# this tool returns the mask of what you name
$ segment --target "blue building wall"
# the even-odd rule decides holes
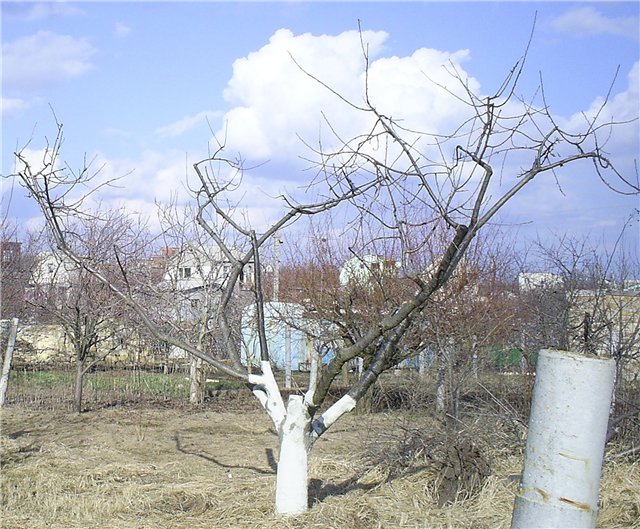
[[[264,303],[266,337],[271,361],[273,366],[278,369],[285,369],[287,335],[290,335],[291,359],[291,370],[308,370],[313,346],[312,339],[300,329],[309,328],[312,322],[302,317],[303,308],[297,304],[277,302]],[[241,349],[242,364],[247,365],[247,358],[253,365],[258,365],[260,361],[260,350],[256,326],[255,305],[247,307],[243,312],[241,327],[242,340]]]

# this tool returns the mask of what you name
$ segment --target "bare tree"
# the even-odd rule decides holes
[[[193,219],[198,213],[188,209],[184,211],[172,205],[161,209],[161,215],[164,267],[162,278],[152,287],[158,300],[158,317],[154,319],[157,325],[165,324],[174,335],[217,358],[223,359],[226,353],[220,346],[222,330],[219,324],[222,296],[231,271],[232,264],[207,233]],[[228,339],[234,351],[240,347],[239,325],[240,307],[251,302],[252,298],[249,289],[252,284],[251,262],[245,267],[226,307]],[[190,356],[190,402],[196,404],[204,402],[207,365],[202,359],[174,348],[173,354]],[[241,250],[230,244],[229,250],[237,258]]]
[[[636,227],[638,219],[636,214],[625,223],[613,248],[609,250],[587,239],[558,238],[554,243],[537,243],[539,259],[562,280],[556,295],[561,295],[561,302],[554,305],[546,305],[547,318],[543,321],[537,320],[534,327],[542,334],[549,334],[545,327],[562,331],[563,343],[553,345],[587,354],[614,358],[616,362],[616,376],[610,432],[614,436],[615,430],[623,421],[636,419],[640,413],[640,408],[628,399],[625,382],[637,380],[640,374],[640,263],[636,252],[624,244],[627,231]]]
[[[11,368],[13,352],[15,344],[19,320],[18,318],[14,318],[10,321],[2,321],[0,325],[0,343],[2,343],[2,348],[3,363],[2,372],[0,378],[0,409],[4,406]],[[8,326],[4,324],[8,322]]]
[[[1,219],[0,224],[0,319],[18,317],[22,318],[27,308],[25,301],[25,293],[34,256],[34,238],[30,233],[20,234],[17,226],[10,225],[7,219]]]
[[[132,312],[113,293],[110,288],[63,252],[55,250],[42,253],[36,258],[32,269],[27,300],[33,311],[36,321],[54,322],[62,327],[74,353],[76,372],[74,396],[74,408],[79,414],[82,410],[84,375],[114,351],[124,349],[135,326]],[[83,262],[100,263],[109,282],[122,288],[132,289],[136,282],[141,283],[141,270],[139,265],[142,261],[144,239],[138,226],[128,217],[116,212],[107,212],[101,216],[83,216],[67,226],[66,234],[70,252],[81,257]]]
[[[62,252],[83,269],[104,283],[122,302],[132,308],[156,337],[180,348],[228,375],[245,381],[273,421],[281,440],[276,489],[276,511],[295,514],[307,509],[307,460],[312,446],[340,417],[351,411],[381,374],[415,351],[403,345],[421,327],[422,315],[437,293],[449,281],[479,232],[525,187],[567,165],[591,161],[594,174],[611,186],[620,184],[625,192],[638,193],[638,185],[618,173],[602,148],[612,123],[600,124],[597,116],[585,120],[583,133],[567,132],[556,123],[545,104],[539,105],[516,99],[516,86],[523,69],[524,57],[491,96],[477,96],[457,70],[450,73],[458,88],[443,87],[456,103],[463,102],[470,113],[467,121],[445,135],[411,131],[376,107],[366,88],[363,103],[341,101],[370,118],[371,129],[356,138],[341,140],[337,130],[332,142],[339,144],[333,150],[322,147],[314,150],[319,172],[306,193],[317,197],[303,203],[282,195],[283,215],[267,229],[259,234],[239,216],[232,194],[242,183],[243,161],[224,157],[223,147],[196,165],[195,220],[230,263],[230,274],[221,297],[219,320],[221,332],[220,346],[230,360],[224,361],[155,325],[145,309],[121,283],[112,281],[98,263],[87,261],[70,246],[66,217],[77,215],[79,206],[63,199],[91,177],[87,170],[74,177],[51,162],[38,171],[18,152],[19,178],[40,206]],[[280,233],[298,218],[329,214],[338,209],[347,219],[342,236],[363,251],[382,239],[397,249],[403,275],[413,284],[358,335],[336,347],[332,359],[322,367],[316,356],[312,363],[308,388],[303,394],[292,395],[285,405],[272,371],[264,326],[264,294],[259,253],[276,233]],[[254,263],[253,287],[260,341],[261,373],[250,373],[233,344],[229,310],[233,292],[248,264]],[[365,370],[336,403],[323,407],[332,385],[345,364],[360,356],[367,359]],[[428,270],[412,268],[410,260],[427,246],[431,227],[446,233],[446,245]],[[49,147],[50,160],[55,160],[61,152],[62,126]],[[238,256],[221,234],[220,227],[234,233],[233,241],[244,250]]]
[[[487,367],[491,353],[503,347],[508,341],[515,322],[514,303],[504,281],[503,263],[491,255],[491,247],[486,246],[487,242],[495,243],[497,239],[476,241],[468,255],[447,285],[435,295],[425,310],[425,325],[423,339],[435,354],[435,368],[437,372],[436,399],[436,410],[444,415],[448,422],[458,420],[461,398],[470,380],[477,379],[480,371]]]
[[[28,283],[29,272],[33,263],[33,238],[30,233],[22,234],[23,240],[19,240],[19,231],[17,226],[10,223],[4,216],[0,221],[0,327],[4,330],[0,335],[0,342],[2,346],[3,369],[0,381],[0,406],[4,405],[12,363],[12,358],[20,319],[25,317],[28,312],[25,295]],[[9,332],[4,332],[5,326]]]

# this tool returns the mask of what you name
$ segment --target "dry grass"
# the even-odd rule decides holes
[[[381,468],[368,466],[361,454],[366,432],[398,419],[391,414],[345,418],[315,446],[310,465],[312,508],[299,518],[283,518],[273,515],[275,478],[267,451],[277,452],[277,440],[264,413],[257,409],[234,413],[164,408],[111,408],[78,415],[65,412],[36,412],[15,407],[2,411],[2,433],[0,440],[2,455],[2,529],[66,529],[83,528],[120,529],[281,528],[285,529],[456,528],[509,528],[515,485],[509,476],[521,472],[521,458],[503,454],[492,465],[493,472],[476,497],[439,508],[434,496],[435,471],[428,469],[387,482]],[[618,460],[605,467],[602,489],[602,503],[599,528],[640,527],[640,462]]]

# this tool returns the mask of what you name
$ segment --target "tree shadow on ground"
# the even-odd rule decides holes
[[[380,485],[383,481],[364,484],[359,482],[360,477],[356,476],[337,483],[326,482],[320,479],[313,478],[309,482],[309,507],[321,502],[327,498],[333,496],[342,496],[347,494],[352,491],[357,490],[368,491]]]
[[[2,434],[10,439],[15,440],[16,440],[23,436],[31,434],[37,431],[34,430],[20,430],[10,433],[5,432]]]
[[[400,478],[406,478],[415,475],[428,468],[430,465],[417,465],[411,468],[406,468],[397,473],[389,472],[386,476],[374,481],[367,483],[358,482],[363,476],[355,476],[337,483],[324,482],[324,480],[314,478],[309,481],[309,507],[315,504],[323,501],[327,498],[333,496],[342,496],[356,490],[360,490],[366,492],[386,483],[390,483]]]
[[[189,450],[183,447],[179,433],[175,432],[173,438],[175,442],[177,450],[183,454],[195,456],[205,460],[225,469],[243,469],[248,470],[265,475],[275,475],[276,471],[276,466],[275,459],[273,455],[273,449],[265,448],[267,463],[271,470],[266,470],[257,467],[246,465],[232,465],[223,463],[210,455],[201,453],[193,450]]]

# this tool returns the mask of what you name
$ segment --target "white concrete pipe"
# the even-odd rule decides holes
[[[600,478],[615,374],[615,360],[581,355],[564,351],[542,350],[538,357],[523,474],[512,517],[512,529],[537,528],[596,528]]]

